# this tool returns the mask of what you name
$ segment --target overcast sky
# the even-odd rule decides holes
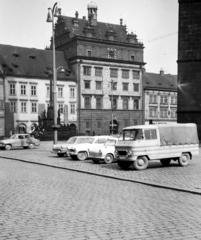
[[[158,73],[162,68],[166,73],[177,74],[177,63],[178,29],[178,0],[124,0],[120,1],[116,0],[95,0],[98,7],[98,21],[119,24],[121,18],[123,18],[123,24],[127,25],[128,32],[132,32],[136,33],[138,37],[144,44],[144,58],[146,71]],[[46,22],[47,12],[47,7],[52,7],[56,1],[50,0],[0,0],[0,44],[6,44],[27,47],[44,49],[45,47],[50,45],[51,31],[51,24]],[[79,13],[79,17],[87,16],[87,5],[91,0],[60,0],[58,3],[62,10],[62,14],[67,16],[74,17],[76,9]]]

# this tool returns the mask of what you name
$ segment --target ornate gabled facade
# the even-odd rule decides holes
[[[144,102],[145,124],[156,123],[166,123],[177,122],[177,75],[164,74],[164,71],[161,70],[159,74],[155,73],[151,73],[145,72],[143,74],[143,86],[144,98],[143,96]]]
[[[68,62],[76,75],[78,86],[78,125],[79,133],[96,134],[107,134],[112,132],[119,131],[124,127],[130,125],[143,123],[142,98],[142,70],[144,65],[143,56],[143,44],[139,42],[136,35],[132,33],[128,34],[126,28],[121,19],[119,24],[102,23],[98,21],[98,9],[96,4],[92,2],[87,5],[88,13],[88,17],[79,18],[78,12],[75,13],[75,17],[59,16],[55,29],[55,37],[56,49],[63,51]]]
[[[11,131],[24,132],[31,132],[34,127],[38,124],[38,116],[42,113],[47,113],[48,106],[52,103],[51,98],[52,78],[52,50],[45,50],[5,45],[0,45],[0,65],[4,71],[5,89],[5,105],[7,106],[6,111],[6,130],[5,135],[9,135]],[[57,95],[58,109],[60,109],[60,118],[62,124],[73,124],[77,125],[76,98],[76,81],[74,75],[68,71],[68,75],[65,75],[67,71],[63,72],[58,71],[61,67],[67,70],[69,69],[63,53],[64,52],[56,51],[57,73]],[[0,88],[1,86],[2,79],[0,75]]]

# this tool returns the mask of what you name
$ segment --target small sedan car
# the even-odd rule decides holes
[[[115,144],[117,143],[118,139],[119,138],[110,138],[103,144],[94,144],[90,151],[89,152],[89,158],[93,160],[94,163],[98,163],[103,161],[104,163],[108,164],[114,162],[115,160],[114,155],[115,157]]]
[[[30,148],[30,149],[34,147],[35,146],[39,146],[41,141],[35,138],[29,134],[15,134],[10,137],[11,138],[0,140],[0,149],[3,149],[8,150],[21,147],[22,148]]]

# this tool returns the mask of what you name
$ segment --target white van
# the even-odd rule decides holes
[[[193,155],[199,155],[199,143],[196,124],[190,123],[181,124],[176,122],[175,124],[141,125],[127,127],[123,129],[123,140],[119,140],[115,147],[115,156],[118,164],[120,168],[125,169],[132,167],[137,170],[142,170],[147,168],[149,161],[154,160],[160,160],[161,164],[165,166],[169,165],[171,160],[177,160],[180,166],[185,166],[189,164],[189,160],[192,159]]]

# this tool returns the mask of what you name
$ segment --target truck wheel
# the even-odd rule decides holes
[[[78,160],[82,161],[86,160],[88,156],[87,152],[79,152],[77,155]]]
[[[126,170],[128,170],[132,164],[132,162],[128,161],[127,162],[119,161],[117,163],[120,168]]]
[[[190,156],[188,153],[182,153],[181,157],[179,157],[178,161],[179,165],[183,167],[183,166],[187,166],[189,164]]]
[[[111,154],[109,153],[105,156],[104,161],[107,165],[108,164],[112,163],[114,160],[114,156]]]
[[[142,170],[146,169],[148,165],[148,161],[147,157],[143,156],[138,158],[133,162],[133,166],[135,170]]]
[[[160,161],[163,167],[164,166],[169,166],[171,161],[171,159],[161,159]]]
[[[10,144],[6,144],[8,145],[5,145],[5,150],[11,150],[12,146]]]

